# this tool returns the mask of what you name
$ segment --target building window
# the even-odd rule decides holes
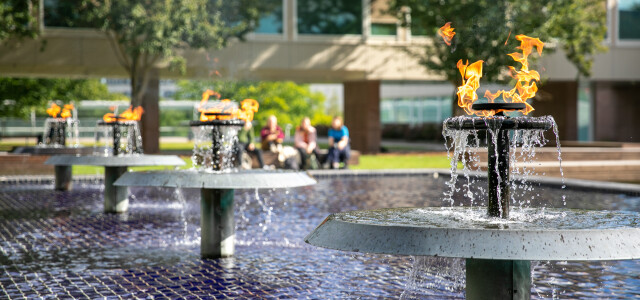
[[[371,26],[371,34],[374,35],[396,36],[396,30],[397,29],[396,24],[373,23],[372,23]]]
[[[89,27],[87,22],[81,18],[79,10],[76,3],[72,1],[50,0],[44,0],[44,25],[48,27]]]
[[[619,0],[618,3],[618,38],[621,40],[640,40],[640,0]]]
[[[270,11],[262,13],[262,14],[259,20],[259,24],[254,33],[267,34],[283,34],[283,0],[262,0],[260,1],[270,2],[272,8]]]
[[[297,25],[299,34],[362,34],[362,0],[297,0]]]

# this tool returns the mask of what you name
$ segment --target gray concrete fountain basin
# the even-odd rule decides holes
[[[317,181],[304,172],[277,170],[262,170],[236,171],[232,170],[216,171],[178,170],[174,171],[164,171],[132,172],[123,174],[115,183],[116,186],[143,186],[189,188],[200,188],[201,196],[201,257],[206,258],[216,258],[234,256],[235,248],[234,189],[283,188],[289,188],[313,185]]]
[[[514,217],[507,220],[484,217],[484,208],[398,208],[344,212],[330,215],[311,233],[305,238],[306,242],[316,246],[338,250],[382,254],[436,256],[498,260],[540,260],[571,261],[639,259],[640,255],[640,215],[632,212],[591,211],[566,209],[526,209],[520,212],[512,211]]]
[[[128,188],[124,187],[114,186],[114,183],[121,175],[126,173],[128,167],[141,166],[182,166],[186,163],[176,155],[142,155],[135,154],[131,155],[107,156],[90,156],[66,155],[52,156],[44,163],[50,165],[54,165],[55,171],[55,190],[70,190],[72,182],[72,165],[84,165],[101,166],[105,168],[104,191],[104,211],[107,213],[120,213],[128,210]]]

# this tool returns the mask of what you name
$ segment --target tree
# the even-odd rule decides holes
[[[109,93],[106,86],[96,79],[86,80],[60,79],[24,78],[0,78],[0,95],[2,95],[2,99],[0,99],[0,117],[27,117],[33,107],[40,111],[44,111],[49,101],[54,100],[59,100],[65,102],[83,100],[126,100],[127,97],[119,94]]]
[[[220,93],[223,97],[239,102],[247,98],[256,99],[260,105],[259,112],[254,116],[258,124],[264,125],[269,115],[277,115],[279,124],[289,124],[298,125],[304,116],[309,116],[314,124],[330,124],[332,118],[324,113],[324,94],[311,92],[308,85],[300,85],[290,81],[280,82],[246,82],[224,81],[191,81],[183,80],[178,82],[179,88],[175,95],[175,99],[194,100],[200,100],[204,91],[210,89]]]
[[[89,0],[75,0],[76,6],[82,13],[76,15],[81,17],[74,22],[64,22],[69,24],[99,28],[105,33],[119,62],[129,75],[131,83],[131,105],[136,106],[142,105],[145,110],[142,120],[144,148],[148,152],[157,152],[159,135],[158,121],[159,116],[158,99],[144,99],[150,77],[165,65],[181,73],[186,72],[186,61],[181,51],[187,49],[215,49],[223,47],[231,37],[240,37],[257,27],[259,13],[270,9],[274,1],[262,1],[242,0],[234,1],[212,0],[105,0],[101,1]]]
[[[602,44],[606,30],[606,8],[603,1],[593,0],[560,1],[548,0],[480,0],[476,1],[456,0],[443,1],[439,0],[392,0],[390,6],[393,13],[399,14],[404,7],[411,8],[411,28],[423,28],[426,32],[435,36],[436,30],[447,22],[451,22],[456,32],[452,45],[448,46],[438,37],[431,43],[425,46],[422,52],[412,53],[419,57],[422,64],[430,70],[445,76],[447,80],[456,86],[460,84],[460,75],[456,65],[459,60],[473,62],[484,59],[483,72],[483,79],[492,82],[503,82],[509,79],[505,72],[507,66],[519,67],[507,53],[512,53],[519,44],[514,37],[518,34],[525,34],[546,41],[555,41],[564,50],[568,59],[575,65],[582,76],[589,76],[593,57],[596,53],[605,49]],[[455,114],[461,114],[454,95],[453,104]],[[546,47],[544,51],[553,51],[553,48]]]
[[[28,0],[3,0],[0,4],[0,43],[12,37],[22,38],[24,37],[35,38],[38,33],[36,14],[38,10],[38,1]]]

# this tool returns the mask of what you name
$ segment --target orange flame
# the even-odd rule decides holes
[[[457,93],[458,97],[458,105],[465,110],[468,115],[473,113],[471,106],[478,98],[476,91],[480,85],[480,79],[482,76],[482,60],[477,61],[469,65],[469,62],[463,63],[462,60],[458,60],[457,66],[462,76],[462,85],[458,89]]]
[[[253,99],[244,99],[241,103],[239,109],[228,99],[224,99],[209,107],[205,108],[208,102],[209,96],[216,96],[219,100],[220,94],[212,90],[208,90],[203,93],[203,97],[200,103],[198,110],[200,113],[200,121],[223,120],[240,119],[249,122],[253,120],[254,113],[258,111],[259,103]]]
[[[451,22],[448,22],[438,30],[438,34],[442,37],[445,43],[449,46],[451,46],[451,43],[453,38],[456,33],[454,31],[455,28],[451,27]]]
[[[141,119],[141,115],[145,112],[141,106],[134,108],[131,105],[129,108],[116,117],[114,113],[108,113],[103,116],[103,120],[108,123],[119,121],[138,121]],[[116,107],[111,107],[112,111]]]
[[[46,109],[46,111],[51,117],[56,118],[60,112],[61,110],[60,106],[52,102],[50,107]]]
[[[72,111],[74,107],[73,104],[65,104],[62,108],[55,103],[51,103],[50,107],[46,109],[47,114],[54,118],[59,118],[57,117],[64,119],[71,117],[72,115],[71,111]]]
[[[72,116],[72,110],[74,109],[74,105],[72,104],[65,104],[61,113],[60,112],[60,117],[64,119],[69,118]]]
[[[521,45],[516,48],[522,50],[522,53],[515,52],[508,55],[521,64],[520,70],[516,70],[514,67],[510,66],[511,76],[516,80],[516,84],[514,88],[508,91],[500,90],[494,93],[488,90],[483,94],[492,104],[501,94],[505,103],[523,103],[527,106],[522,112],[526,115],[535,109],[525,101],[534,97],[538,89],[535,81],[540,81],[540,76],[538,72],[534,70],[529,70],[528,57],[535,46],[537,52],[541,55],[544,45],[538,38],[533,38],[523,35],[517,35],[516,39],[520,41]],[[481,76],[481,67],[482,61],[478,61],[467,67],[468,62],[464,65],[461,59],[458,63],[458,68],[463,77],[462,84],[458,89],[458,105],[464,109],[467,114],[475,114],[479,116],[491,116],[504,110],[492,111],[475,111],[471,109],[471,105],[478,99],[476,91],[479,87],[479,79]],[[472,68],[476,64],[480,65]]]

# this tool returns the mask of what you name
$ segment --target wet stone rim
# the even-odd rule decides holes
[[[399,255],[437,256],[464,258],[510,260],[559,260],[576,261],[636,259],[640,258],[640,227],[628,227],[597,229],[516,229],[456,228],[452,225],[447,228],[415,224],[401,224],[383,220],[377,222],[353,222],[353,212],[331,214],[311,233],[305,238],[305,242],[316,246],[345,251]],[[428,211],[434,211],[439,208],[405,209],[410,211],[421,210],[429,220]],[[559,213],[573,210],[554,209]],[[391,211],[395,209],[383,209],[378,211]]]

